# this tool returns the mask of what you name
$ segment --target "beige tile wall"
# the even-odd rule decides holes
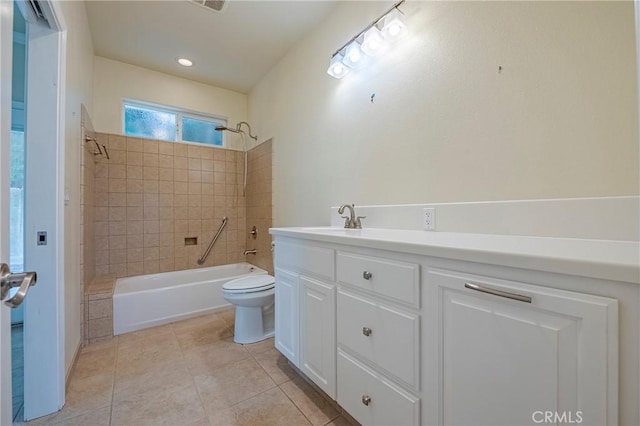
[[[245,260],[267,270],[273,275],[273,259],[271,249],[271,237],[267,231],[272,225],[272,140],[269,140],[248,151],[247,195],[246,200],[247,223],[246,248],[258,250],[256,255],[248,255]],[[257,238],[253,239],[249,232],[255,224],[257,231]]]
[[[245,199],[242,194],[243,165],[243,153],[232,150],[128,137],[110,134],[98,134],[99,140],[107,142],[111,159],[98,159],[95,170],[95,197],[96,275],[112,273],[119,277],[177,270],[199,267],[197,261],[216,231],[223,216],[229,217],[229,222],[203,267],[243,261],[244,237],[246,232]],[[198,245],[185,246],[185,237],[198,237]]]

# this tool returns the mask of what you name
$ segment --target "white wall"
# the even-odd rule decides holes
[[[390,204],[577,197],[638,194],[638,114],[633,2],[420,2],[404,3],[410,34],[385,57],[376,59],[371,66],[337,81],[325,73],[331,53],[387,8],[387,2],[342,2],[321,26],[301,41],[254,87],[249,96],[249,118],[261,140],[274,137],[274,225],[279,226],[328,224],[327,207],[351,201],[357,204]]]
[[[66,99],[65,185],[71,198],[65,209],[65,364],[68,373],[76,351],[79,346],[81,337],[80,300],[80,245],[81,235],[79,227],[80,219],[80,184],[81,104],[85,105],[91,115],[92,103],[93,46],[84,2],[62,1],[60,3],[67,28]]]
[[[94,108],[93,121],[96,132],[122,134],[122,99],[129,98],[183,108],[189,110],[219,116],[226,117],[230,126],[234,126],[237,122],[247,120],[247,96],[241,93],[219,88],[113,60],[96,56],[94,63]],[[239,149],[241,140],[236,136],[227,132],[226,139],[229,148]]]

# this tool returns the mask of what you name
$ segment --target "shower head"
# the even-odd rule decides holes
[[[257,136],[252,135],[251,127],[247,122],[243,121],[237,124],[235,129],[229,128],[230,127],[220,125],[215,127],[216,132],[217,131],[229,131],[235,133],[241,133],[246,134],[242,129],[241,131],[241,127],[244,123],[248,128],[249,129],[248,136],[251,138],[257,141]]]
[[[240,133],[240,130],[229,128],[225,126],[216,126],[215,129],[217,131],[230,131],[236,133]]]

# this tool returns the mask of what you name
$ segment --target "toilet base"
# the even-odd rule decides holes
[[[274,336],[274,306],[272,303],[270,306],[264,307],[259,306],[255,307],[236,306],[234,333],[234,342],[242,344],[246,344],[255,343],[269,338]]]

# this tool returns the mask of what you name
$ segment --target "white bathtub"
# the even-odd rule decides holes
[[[252,274],[266,274],[266,271],[247,263],[240,263],[227,265],[123,278],[117,279],[113,299],[114,334],[116,335],[171,322],[214,311],[230,305],[222,296],[222,286],[229,280]]]

